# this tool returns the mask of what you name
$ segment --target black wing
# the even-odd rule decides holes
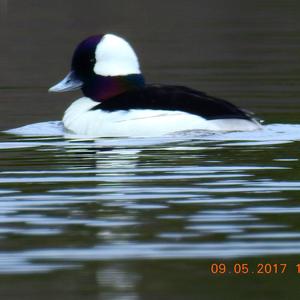
[[[111,112],[120,110],[141,109],[165,110],[172,111],[181,111],[200,116],[209,120],[234,118],[251,120],[251,115],[227,101],[209,96],[202,92],[189,88],[181,86],[157,85],[149,85],[140,89],[131,90],[106,100],[91,109],[95,110],[99,109]]]

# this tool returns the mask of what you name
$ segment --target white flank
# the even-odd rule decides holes
[[[76,134],[101,137],[156,137],[180,131],[189,130],[231,131],[253,131],[261,128],[260,124],[254,121],[243,120],[239,119],[224,119],[208,121],[198,116],[178,111],[150,110],[135,109],[127,111],[106,112],[99,110],[89,110],[99,103],[85,97],[75,101],[66,111],[63,118],[64,127],[71,132]]]
[[[116,76],[132,74],[141,74],[138,59],[134,51],[127,41],[121,38],[112,34],[106,34],[102,39],[98,45],[96,49],[96,63],[94,67],[94,72],[99,75],[106,76]]]

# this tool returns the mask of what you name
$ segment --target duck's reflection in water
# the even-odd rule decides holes
[[[140,298],[137,292],[137,285],[140,278],[138,274],[131,270],[122,263],[113,263],[105,267],[99,269],[96,274],[97,281],[99,288],[99,299],[104,300],[139,300]]]

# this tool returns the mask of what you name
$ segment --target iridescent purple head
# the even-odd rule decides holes
[[[71,69],[77,76],[83,82],[87,80],[94,75],[94,68],[96,61],[96,49],[99,43],[102,39],[104,35],[96,35],[88,38],[82,41],[77,47],[74,52],[71,65]]]
[[[112,34],[106,34],[104,35],[95,35],[88,38],[81,42],[77,47],[74,52],[71,65],[71,72],[59,83],[49,89],[52,92],[57,92],[68,91],[81,88],[85,96],[89,97],[97,101],[102,101],[133,88],[144,86],[144,79],[141,73],[137,57],[134,51],[128,43],[123,39]]]

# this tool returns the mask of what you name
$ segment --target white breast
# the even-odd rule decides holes
[[[66,111],[63,118],[63,123],[66,129],[74,133],[83,135],[105,137],[149,137],[160,136],[179,131],[199,129],[201,130],[222,131],[250,131],[260,129],[261,126],[256,122],[252,122],[247,120],[233,119],[207,120],[198,116],[178,111],[153,110],[135,109],[127,111],[106,112],[99,110],[89,110],[99,103],[85,97],[75,101]]]

